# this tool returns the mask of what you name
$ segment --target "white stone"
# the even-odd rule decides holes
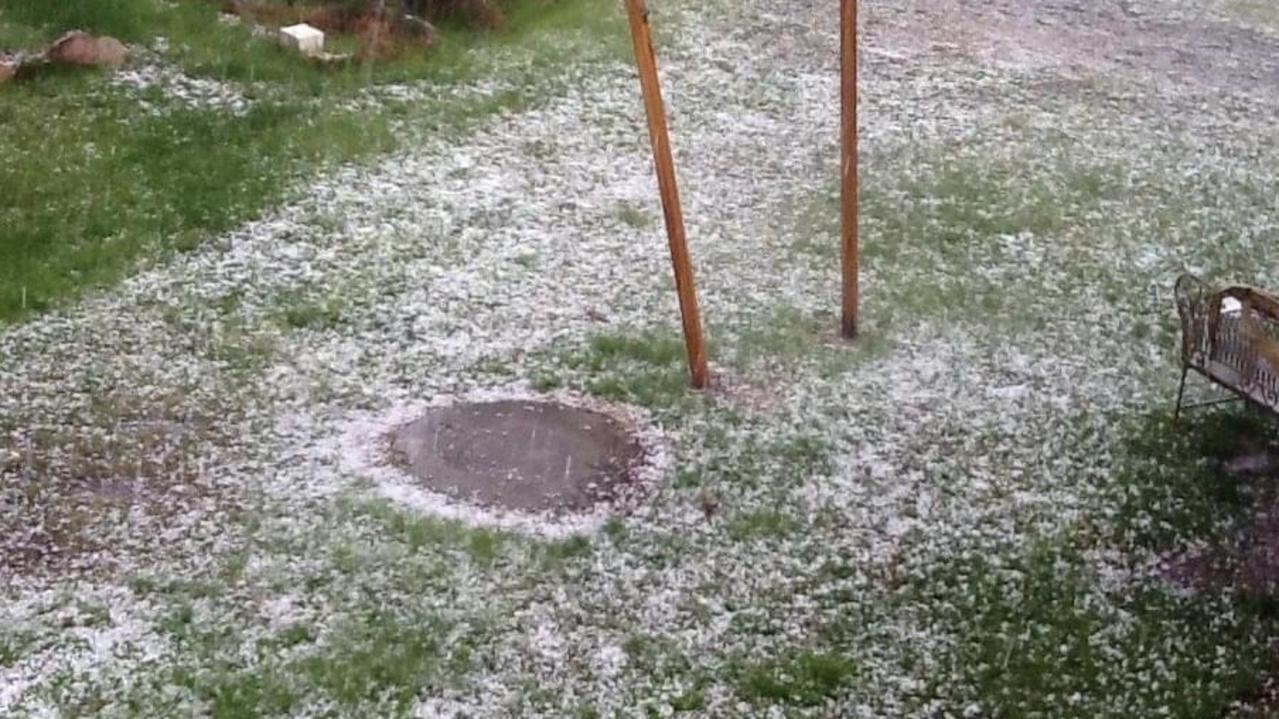
[[[325,35],[323,31],[307,24],[303,23],[280,29],[280,41],[282,45],[295,50],[304,55],[311,56],[323,52]]]

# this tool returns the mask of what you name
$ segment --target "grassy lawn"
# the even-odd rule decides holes
[[[787,24],[768,0],[702,0],[652,6],[686,13],[662,52],[690,233],[718,383],[712,392],[690,392],[640,105],[617,6],[606,0],[521,3],[497,35],[451,28],[438,51],[376,67],[312,68],[194,3],[71,3],[50,14],[34,1],[0,8],[3,43],[37,45],[74,23],[155,46],[148,60],[251,101],[210,107],[91,75],[56,74],[0,90],[4,318],[0,345],[0,550],[54,547],[0,583],[0,711],[20,716],[301,716],[1129,719],[1239,719],[1275,673],[1279,609],[1273,596],[1226,582],[1193,583],[1178,575],[1186,556],[1232,556],[1277,476],[1241,480],[1230,460],[1279,444],[1274,420],[1235,406],[1170,418],[1178,374],[1172,281],[1181,272],[1274,286],[1279,229],[1271,219],[1279,151],[1268,128],[1279,95],[1157,83],[1133,69],[1079,81],[1077,66],[985,66],[907,42],[869,55],[863,168],[864,336],[851,345],[836,339],[838,218],[835,35],[825,9],[797,3]],[[388,426],[419,401],[503,393],[555,393],[627,407],[670,443],[662,478],[640,503],[573,537],[456,521],[424,510],[362,459],[367,425]],[[884,2],[873,9],[875,43],[901,16],[941,21],[921,4]],[[1034,10],[1083,28],[1091,10],[1114,23],[1108,4],[1086,2]],[[115,289],[76,303],[77,292],[115,283]]]
[[[0,221],[0,323],[18,320],[73,298],[88,287],[108,287],[136,268],[200,246],[207,238],[259,215],[287,196],[300,179],[325,168],[392,151],[406,135],[392,126],[415,133],[449,133],[493,112],[542,100],[550,88],[536,80],[568,57],[615,57],[627,47],[620,12],[602,0],[526,0],[513,5],[504,28],[494,33],[447,26],[438,47],[374,65],[352,62],[326,69],[293,56],[246,28],[218,22],[216,4],[194,0],[80,0],[52,3],[23,0],[0,5],[0,48],[35,48],[71,28],[114,35],[136,46],[131,67],[148,63],[176,68],[189,77],[233,87],[249,107],[191,106],[156,86],[131,92],[98,73],[55,73],[4,87],[0,113]],[[432,90],[429,100],[352,103],[365,92],[389,83],[417,83]],[[447,87],[491,75],[501,89],[491,96],[449,97]]]

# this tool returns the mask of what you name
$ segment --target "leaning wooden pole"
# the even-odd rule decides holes
[[[841,90],[842,144],[841,198],[842,214],[842,245],[841,258],[842,280],[842,311],[841,328],[843,336],[850,339],[857,336],[859,325],[859,227],[858,84],[858,0],[841,0]]]
[[[627,0],[627,9],[647,115],[651,142],[665,219],[681,312],[692,385],[696,388],[706,388],[710,378],[693,273],[687,242],[667,123],[645,0]]]

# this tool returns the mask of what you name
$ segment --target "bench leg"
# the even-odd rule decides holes
[[[1174,424],[1178,424],[1183,405],[1184,393],[1189,369],[1189,365],[1183,365],[1183,371],[1181,377],[1176,407],[1174,414]]]

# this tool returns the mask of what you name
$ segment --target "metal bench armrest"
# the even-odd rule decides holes
[[[1216,294],[1215,301],[1216,311],[1220,312],[1220,305],[1223,299],[1227,297],[1237,300],[1245,307],[1249,307],[1275,321],[1279,321],[1279,296],[1264,290],[1250,286],[1240,285],[1225,288]]]

